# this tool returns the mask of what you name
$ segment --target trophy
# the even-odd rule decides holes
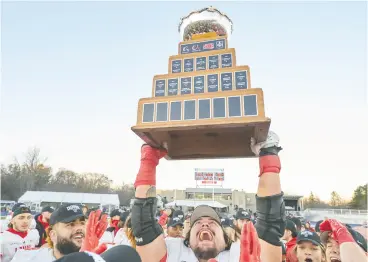
[[[262,89],[251,87],[249,66],[243,65],[237,65],[235,49],[228,46],[228,41],[233,29],[233,24],[229,17],[215,8],[209,7],[191,13],[180,20],[179,29],[181,40],[179,44],[178,55],[169,56],[168,69],[168,74],[157,75],[153,76],[152,97],[140,99],[138,105],[137,124],[131,129],[147,143],[155,147],[165,147],[168,151],[166,158],[169,160],[231,158],[255,157],[250,148],[250,138],[253,137],[259,142],[265,141],[270,127],[271,120],[265,116],[263,93]]]

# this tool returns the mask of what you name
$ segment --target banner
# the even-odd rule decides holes
[[[224,180],[224,169],[195,169],[195,180],[197,181],[201,181],[203,185],[204,184],[218,184],[218,182],[222,183]]]

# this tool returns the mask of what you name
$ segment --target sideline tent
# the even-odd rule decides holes
[[[26,191],[18,200],[18,202],[25,203],[31,203],[37,205],[35,206],[40,206],[42,202],[51,203],[63,204],[64,203],[80,203],[97,204],[101,206],[114,206],[118,207],[120,203],[119,198],[117,194],[102,194],[82,193],[60,192],[38,191]]]
[[[216,208],[226,208],[227,206],[216,201],[195,200],[194,200],[177,200],[166,204],[164,205],[168,207],[181,206],[192,207],[196,207],[200,205],[207,205]]]

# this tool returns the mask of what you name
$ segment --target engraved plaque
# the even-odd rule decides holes
[[[232,67],[232,55],[230,54],[222,54],[221,57],[221,67],[223,68]]]
[[[182,95],[187,94],[191,94],[192,92],[192,78],[190,77],[184,77],[182,78],[181,79],[181,93]]]
[[[211,75],[207,75],[207,84],[208,92],[215,92],[219,91],[219,81],[218,76],[219,78],[218,74],[209,74]]]
[[[184,72],[193,72],[194,70],[194,59],[192,58],[187,58],[189,59],[184,59]]]
[[[178,73],[182,72],[182,60],[174,60],[170,63],[172,63],[171,68],[172,68],[171,71],[173,73]]]
[[[146,123],[153,122],[154,122],[154,103],[150,103],[148,104],[144,104],[143,107],[143,115],[142,122]]]
[[[156,121],[159,122],[166,122],[168,119],[168,104],[167,102],[163,102],[161,103],[157,103],[156,106]]]
[[[191,44],[183,44],[182,46],[181,44],[180,50],[180,54],[187,54],[191,53]]]
[[[197,57],[196,60],[196,71],[205,70],[206,70],[206,66],[207,62],[206,64],[207,58],[205,57]]]
[[[182,113],[181,108],[182,102],[180,101],[172,101],[170,107],[170,121],[180,121],[182,118]]]
[[[161,96],[165,96],[166,82],[165,80],[156,80],[155,83],[155,96],[157,97]]]
[[[215,69],[219,68],[219,56],[217,55],[211,55],[213,56],[209,56],[208,63],[208,68],[211,69]]]
[[[175,79],[168,79],[168,95],[170,96],[179,94],[178,93],[178,78],[173,78]]]
[[[221,90],[224,91],[228,91],[232,90],[232,73],[221,73]]]
[[[258,115],[257,102],[257,96],[255,95],[248,95],[243,97],[244,101],[244,115],[247,116],[256,116]]]
[[[205,82],[204,79],[205,79],[204,76],[195,76],[194,79],[194,93],[198,94],[199,93],[204,93]]]
[[[237,71],[239,72],[235,72],[235,85],[237,90],[242,89],[246,89],[248,88],[247,83],[247,71]]]
[[[215,41],[215,49],[217,50],[221,50],[226,48],[226,44],[225,39],[219,39]]]

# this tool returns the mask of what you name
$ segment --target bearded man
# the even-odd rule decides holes
[[[162,261],[175,262],[179,261],[196,262],[206,262],[215,258],[218,262],[243,261],[258,261],[277,262],[281,261],[281,238],[284,232],[285,224],[285,208],[279,174],[281,167],[278,153],[281,149],[278,145],[279,139],[275,133],[270,132],[265,142],[256,144],[253,138],[251,142],[251,149],[259,159],[260,172],[259,177],[259,184],[256,198],[257,210],[257,217],[256,232],[252,230],[253,225],[243,226],[243,230],[248,231],[247,238],[242,237],[241,248],[252,242],[255,248],[241,250],[232,248],[232,243],[227,236],[221,225],[221,221],[217,213],[210,206],[200,206],[195,209],[190,219],[190,229],[185,239],[177,238],[164,238],[162,227],[155,221],[155,212],[157,203],[156,194],[156,168],[161,158],[165,156],[166,150],[154,148],[148,145],[143,145],[141,149],[141,165],[135,183],[136,190],[134,203],[132,207],[132,227],[137,244],[137,250],[141,257],[143,262],[154,261]]]
[[[98,247],[99,238],[101,237],[107,226],[107,214],[102,215],[100,210],[91,212],[87,223],[85,216],[80,205],[72,204],[64,204],[53,212],[50,218],[50,223],[47,232],[47,238],[48,248],[42,248],[36,251],[17,253],[13,261],[34,261],[51,262],[71,253],[82,251],[92,251],[98,253],[102,253],[101,247],[106,251],[106,246]]]

